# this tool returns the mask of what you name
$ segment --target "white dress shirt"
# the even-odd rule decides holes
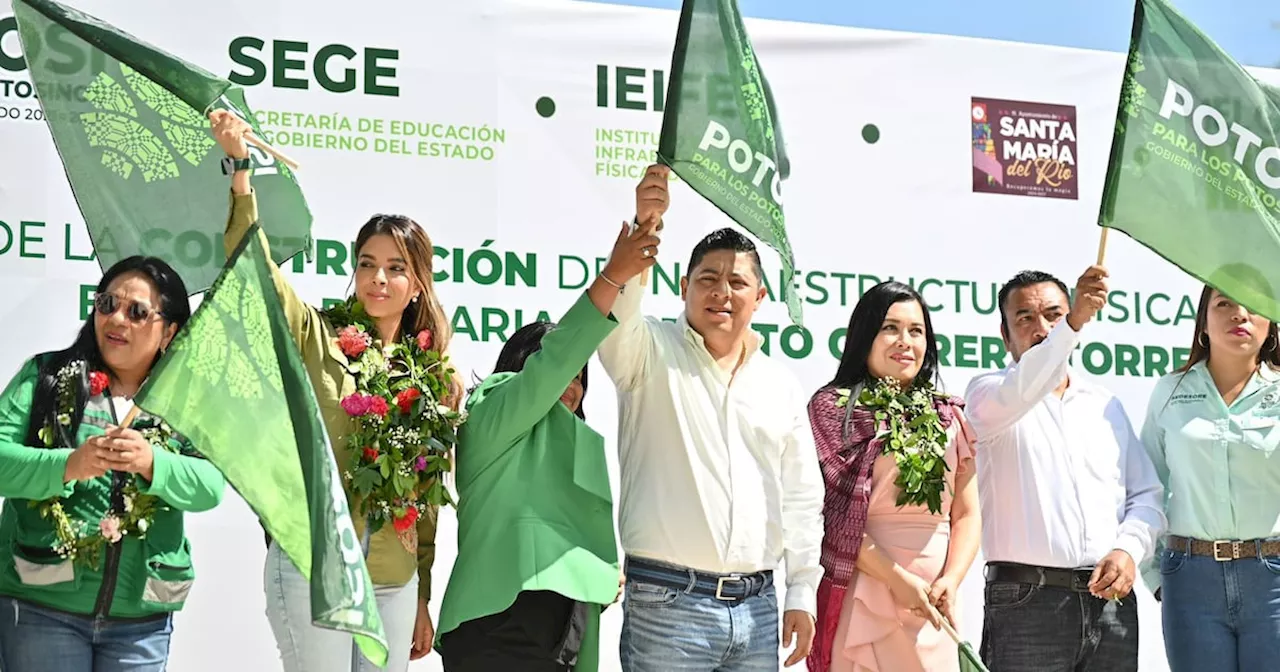
[[[612,309],[618,326],[599,348],[599,358],[618,389],[621,492],[619,524],[622,548],[629,555],[715,573],[748,573],[777,569],[784,556],[787,570],[785,608],[816,614],[816,592],[823,572],[820,563],[824,485],[807,411],[807,400],[796,378],[784,367],[758,351],[759,341],[752,331],[747,356],[734,375],[720,367],[682,315],[673,323],[642,316],[640,305],[648,284],[637,277],[630,281]]]
[[[1063,319],[1042,342],[1024,353],[1021,360],[1004,369],[973,378],[966,393],[966,415],[978,437],[977,459],[983,531],[983,552],[985,559],[1057,568],[1090,567],[1114,549],[1124,550],[1139,564],[1152,553],[1156,539],[1167,524],[1163,512],[1162,488],[1149,458],[1139,442],[1120,402],[1112,393],[1070,372],[1068,362],[1080,335]],[[1070,382],[1061,400],[1053,392],[1065,378]]]

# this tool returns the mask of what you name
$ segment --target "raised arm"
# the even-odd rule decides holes
[[[1069,313],[1053,327],[1043,341],[1024,352],[1018,360],[1004,371],[975,377],[970,383],[965,395],[968,418],[979,437],[999,432],[1013,425],[1066,379],[1070,357],[1079,340],[1079,331],[1105,303],[1107,293],[1106,270],[1095,266],[1088,268],[1078,281]],[[1014,315],[1013,320],[1044,318],[1039,314]],[[1005,329],[1017,328],[1012,324]]]
[[[619,390],[630,390],[645,378],[653,350],[653,338],[648,325],[641,312],[641,299],[648,285],[648,273],[641,273],[629,279],[611,277],[606,266],[604,280],[622,291],[612,309],[618,327],[603,342],[597,351],[602,365]],[[636,222],[639,229],[656,236],[662,229],[662,218],[669,204],[668,184],[670,169],[660,165],[651,165],[636,190]]]
[[[250,179],[251,170],[238,170],[231,177],[230,211],[224,238],[225,251],[228,257],[234,252],[252,225],[258,222],[256,195],[251,186]],[[295,342],[302,346],[307,340],[320,334],[319,321],[323,319],[315,310],[298,296],[282,271],[272,262],[270,267],[274,283]],[[238,159],[249,157],[248,147],[243,137],[250,128],[247,123],[224,109],[211,114],[214,136],[228,156]],[[260,228],[258,234],[264,247],[269,250],[270,246],[264,231]]]
[[[579,298],[560,320],[556,328],[544,336],[539,350],[528,357],[520,371],[495,373],[472,394],[468,401],[469,418],[462,431],[469,471],[482,469],[513,446],[552,409],[604,339],[616,326],[610,315],[621,293],[611,282],[614,277],[626,280],[638,275],[655,263],[660,240],[645,229],[630,230],[625,225],[620,232],[605,270]]]

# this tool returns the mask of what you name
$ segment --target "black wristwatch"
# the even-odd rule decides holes
[[[243,170],[248,170],[252,168],[252,160],[248,157],[241,159],[237,159],[229,156],[222,159],[221,163],[223,175],[231,175],[236,172]]]

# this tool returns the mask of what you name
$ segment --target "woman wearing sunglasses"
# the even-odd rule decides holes
[[[342,315],[315,309],[297,296],[283,274],[272,264],[275,283],[293,336],[301,351],[340,469],[343,473],[379,454],[382,439],[361,445],[349,445],[348,436],[359,442],[353,410],[362,412],[348,401],[364,393],[363,368],[354,364],[366,350],[392,355],[382,360],[394,371],[404,371],[413,365],[395,352],[415,354],[430,351],[446,358],[451,329],[433,286],[433,244],[421,226],[407,217],[376,215],[357,234],[354,294],[345,304],[347,313],[368,315],[367,330],[355,331],[341,323]],[[437,506],[419,504],[407,525],[385,525],[369,537],[367,564],[390,651],[385,670],[404,672],[410,660],[425,657],[432,647],[434,632],[428,608],[435,543]],[[286,672],[352,672],[352,638],[344,633],[311,626],[310,585],[273,541],[269,546],[265,576],[268,615]],[[229,255],[258,218],[249,170],[239,165],[231,177],[232,205],[225,241]],[[250,128],[232,113],[221,111],[211,114],[214,135],[228,156],[239,163],[249,158],[244,135]],[[441,383],[439,369],[432,369],[421,376],[439,399],[447,383],[453,389],[445,400],[456,410],[462,388],[455,374]],[[402,416],[382,405],[383,416],[415,424],[423,414],[440,413],[434,405],[397,402]],[[364,536],[364,518],[353,514],[357,534]],[[376,669],[363,656],[358,663],[360,672]],[[348,487],[348,500],[360,503]],[[396,436],[383,434],[389,444]]]
[[[225,485],[223,475],[186,440],[157,419],[142,412],[128,429],[117,426],[132,409],[132,399],[169,343],[190,316],[187,290],[175,270],[159,259],[134,256],[111,266],[97,286],[93,313],[68,349],[39,355],[27,361],[0,395],[0,497],[5,498],[0,518],[0,668],[7,672],[158,672],[166,668],[173,613],[182,608],[194,579],[189,543],[184,535],[184,513],[206,511],[219,504]]]

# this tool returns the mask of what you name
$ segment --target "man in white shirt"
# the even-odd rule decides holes
[[[644,274],[627,283],[612,312],[619,325],[598,350],[601,362],[618,388],[621,481],[620,538],[627,557],[620,654],[624,672],[761,672],[778,670],[779,622],[773,571],[785,557],[787,573],[782,645],[795,648],[786,663],[788,667],[806,658],[814,638],[824,487],[806,408],[807,399],[794,375],[759,351],[760,339],[751,328],[752,317],[766,296],[759,256],[752,242],[733,229],[720,229],[696,245],[681,287],[686,310],[674,323],[642,316],[640,303],[648,287]],[[652,165],[637,189],[635,223],[657,231],[668,204],[668,167]]]
[[[1108,391],[1071,371],[1069,359],[1080,340],[1079,332],[1107,300],[1106,270],[1094,265],[1079,278],[1073,302],[1063,282],[1038,271],[1022,271],[1000,290],[1001,334],[1015,362],[1005,369],[975,377],[966,392],[966,414],[978,436],[977,458],[983,529],[983,553],[987,560],[984,630],[981,651],[985,665],[1000,672],[1137,671],[1138,662],[1138,617],[1135,597],[1130,594],[1138,564],[1151,553],[1164,524],[1162,486],[1118,399]]]

